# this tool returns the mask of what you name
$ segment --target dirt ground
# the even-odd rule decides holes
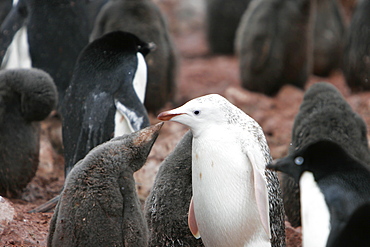
[[[195,1],[190,1],[186,4],[180,4],[181,1],[171,0],[157,0],[170,21],[170,26],[179,55],[178,91],[176,97],[178,106],[195,97],[210,93],[217,93],[224,96],[256,120],[263,127],[273,158],[279,158],[287,154],[294,118],[298,111],[304,92],[291,86],[286,86],[273,98],[244,90],[240,86],[238,60],[235,56],[213,56],[209,55],[204,35],[203,13],[205,9]],[[28,211],[44,203],[58,194],[64,182],[63,165],[64,160],[61,151],[60,122],[56,119],[50,118],[42,122],[40,161],[39,169],[35,177],[22,194],[22,199],[0,199],[0,210],[2,214],[8,213],[10,217],[6,221],[0,222],[0,246],[46,246],[49,222],[53,213],[28,213]],[[144,167],[134,175],[137,181],[139,195],[144,200],[149,192],[160,163],[170,153],[187,129],[178,123],[165,123]],[[335,71],[327,78],[322,78],[311,76],[306,84],[306,88],[319,81],[326,81],[335,85],[347,100],[354,110],[362,116],[370,127],[370,93],[360,93],[352,94],[345,84],[341,71]],[[292,229],[287,223],[287,246],[300,246],[300,229]],[[153,124],[158,122],[153,114],[150,118]],[[170,109],[174,105],[168,104],[163,110]]]

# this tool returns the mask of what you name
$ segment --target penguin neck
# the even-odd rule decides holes
[[[143,55],[139,52],[137,54],[137,67],[133,81],[133,86],[138,97],[142,103],[144,103],[146,90],[147,82],[147,66]]]
[[[5,55],[2,62],[1,67],[3,69],[12,69],[27,68],[31,68],[32,66],[31,55],[30,57],[28,41],[27,28],[26,26],[22,26],[16,33],[14,36],[13,40],[6,51]]]
[[[136,94],[142,104],[144,103],[146,90],[147,80],[147,66],[143,55],[139,52],[137,54],[137,66],[136,70],[132,84]],[[128,134],[134,132],[134,128],[131,124],[129,118],[133,116],[128,116],[117,110],[115,116],[115,124],[114,137],[120,136],[124,134]]]
[[[299,184],[300,184],[301,196],[301,203],[302,225],[303,246],[325,246],[330,232],[330,215],[328,207],[325,201],[325,198],[318,185],[315,180],[314,176],[311,172],[305,171],[301,176]]]

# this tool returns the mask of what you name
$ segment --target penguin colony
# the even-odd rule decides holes
[[[47,246],[285,246],[284,206],[275,169],[284,173],[282,184],[286,213],[293,226],[302,224],[304,246],[365,246],[368,242],[370,200],[370,175],[366,125],[359,115],[353,112],[334,86],[320,82],[307,91],[293,128],[292,145],[288,156],[273,163],[262,128],[251,118],[221,96],[213,94],[193,99],[181,107],[161,113],[158,118],[164,121],[174,121],[187,125],[191,129],[161,165],[143,213],[136,191],[133,173],[143,166],[163,124],[151,125],[146,110],[155,113],[173,100],[176,89],[176,53],[163,16],[155,4],[147,0],[76,1],[68,0],[44,1],[20,0],[12,7],[9,1],[1,1],[0,59],[4,67],[0,72],[0,108],[1,140],[0,193],[10,197],[17,197],[35,174],[38,164],[39,140],[39,124],[54,108],[60,112],[63,123],[63,137],[66,165],[66,181],[50,225]],[[246,89],[274,96],[285,83],[303,89],[309,75],[327,76],[334,70],[342,68],[349,87],[354,91],[368,90],[369,65],[368,60],[369,0],[359,1],[347,31],[339,5],[335,0],[316,1],[312,0],[274,0],[234,1],[225,7],[223,1],[207,0],[207,36],[211,53],[235,54],[240,58],[241,83]],[[26,32],[31,66],[39,69],[6,69],[6,52],[18,32]],[[216,20],[229,15],[220,25]]]

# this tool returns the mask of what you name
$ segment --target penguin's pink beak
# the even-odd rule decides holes
[[[174,117],[179,115],[186,114],[184,113],[173,113],[170,111],[166,111],[161,113],[157,116],[157,119],[164,121],[169,121]]]

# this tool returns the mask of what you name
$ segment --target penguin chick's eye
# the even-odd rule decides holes
[[[200,113],[200,111],[199,110],[195,110],[194,112],[193,110],[194,115],[199,115]]]
[[[296,157],[294,161],[296,165],[302,165],[304,161],[304,158],[300,156],[298,157]]]

